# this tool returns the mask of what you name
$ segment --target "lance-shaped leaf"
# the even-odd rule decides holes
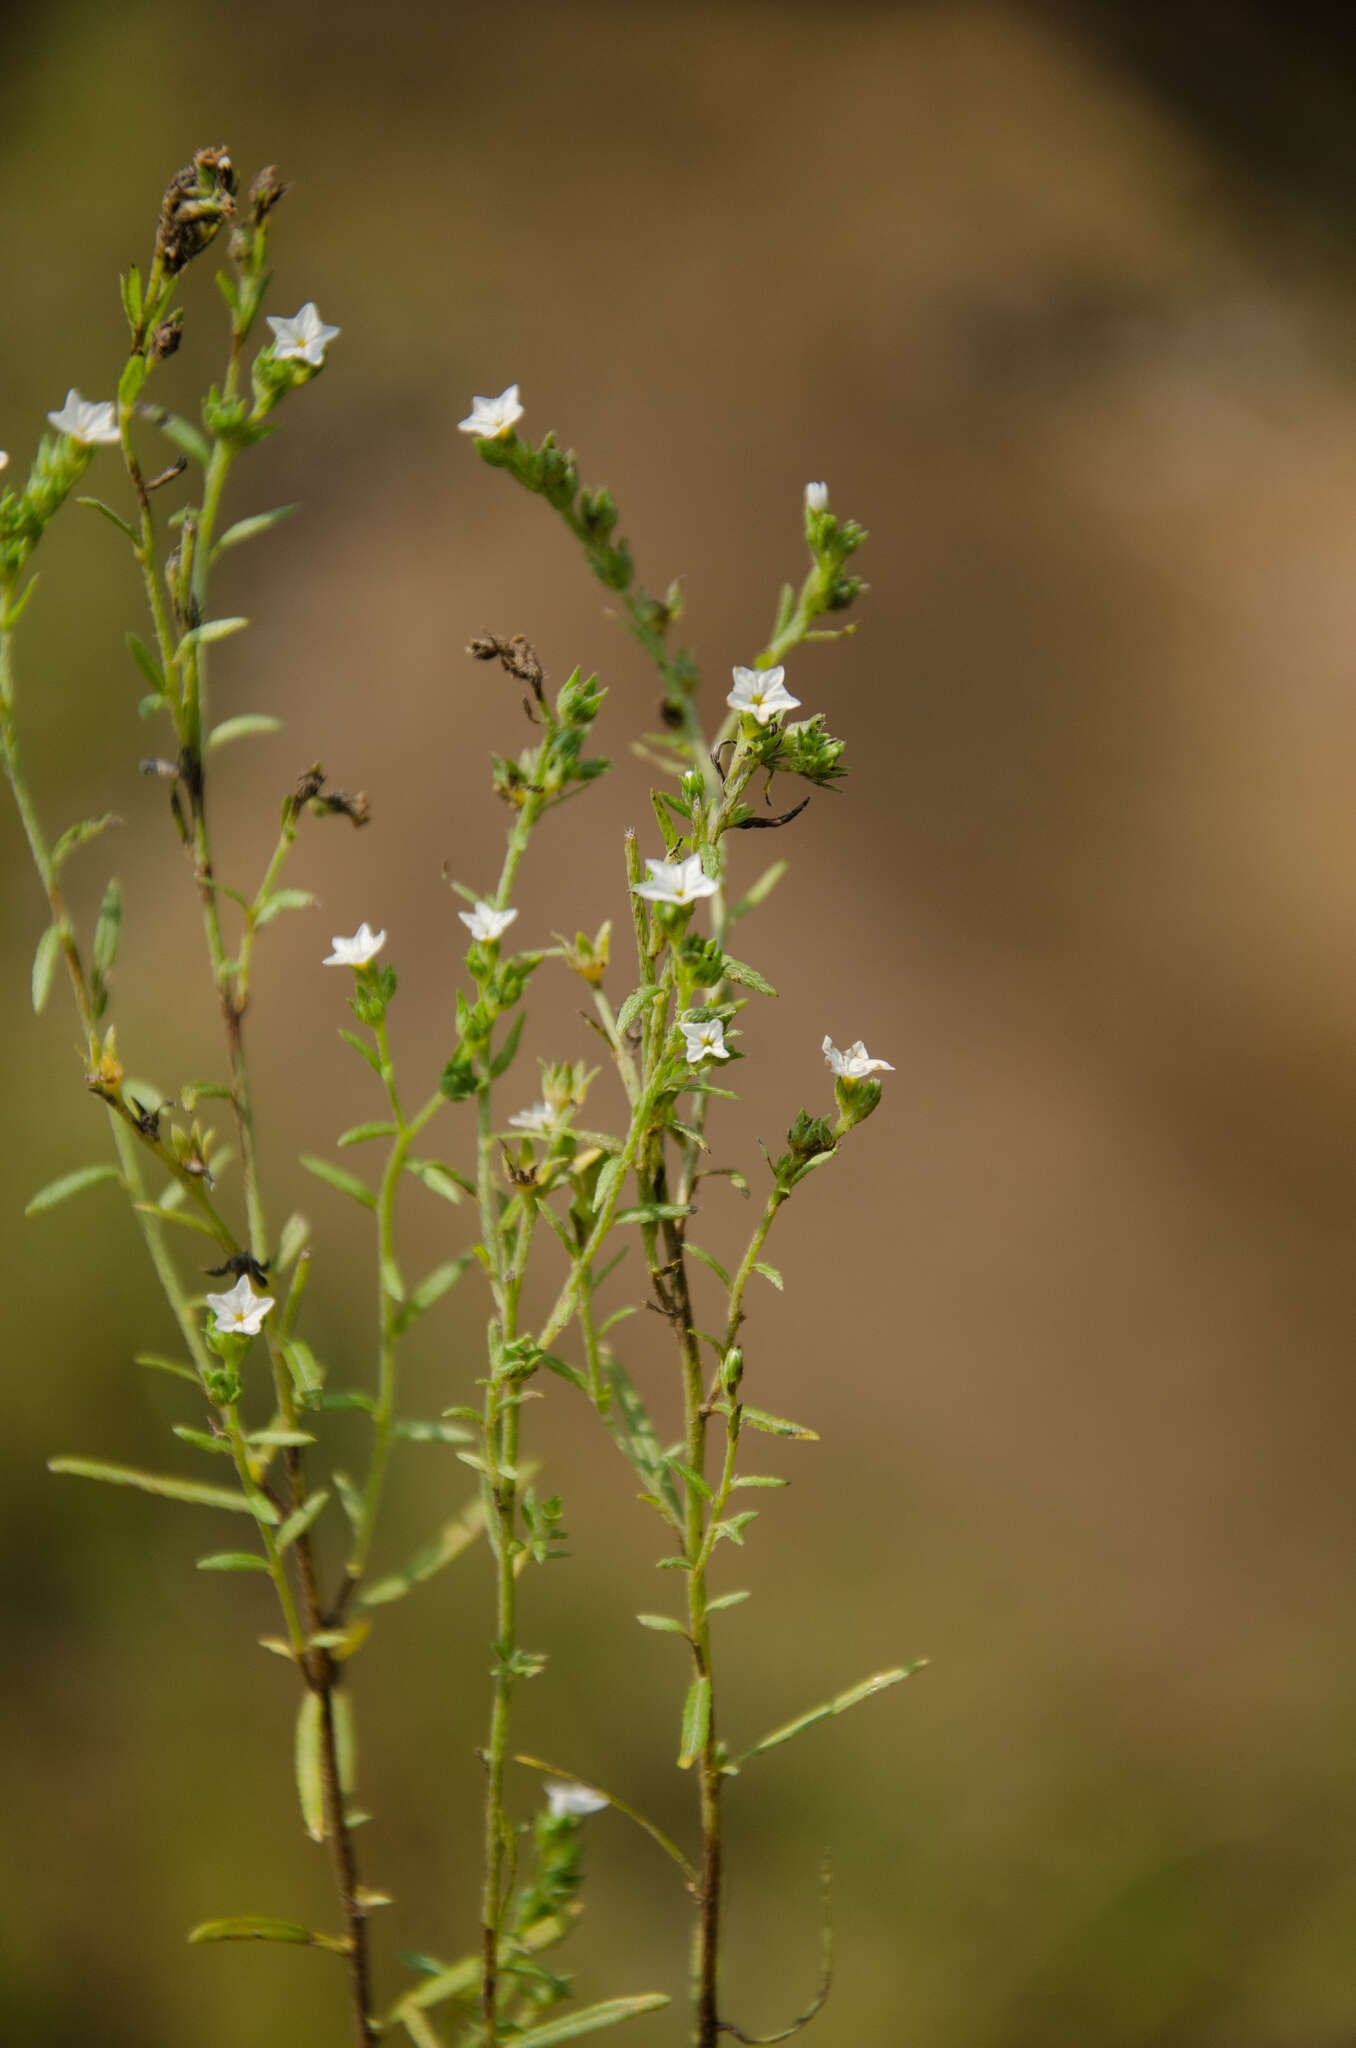
[[[54,870],[59,870],[71,853],[101,835],[106,829],[123,824],[122,818],[115,813],[107,813],[98,818],[82,820],[64,831],[52,849],[51,861]]]
[[[201,1923],[190,1932],[188,1939],[191,1945],[227,1941],[261,1941],[311,1946],[342,1954],[350,1950],[349,1938],[316,1932],[300,1924],[262,1915],[242,1915]]]
[[[905,1666],[892,1669],[875,1675],[776,1729],[756,1743],[737,1760],[740,1766],[754,1756],[781,1744],[806,1729],[849,1708],[901,1681],[927,1665],[928,1659],[919,1659]]]
[[[281,506],[266,512],[246,517],[236,522],[224,531],[212,550],[212,561],[223,552],[270,530],[275,526],[295,513],[298,507],[294,504]]]
[[[787,860],[778,860],[772,864],[735,905],[728,915],[727,925],[732,925],[750,911],[765,901],[788,870]]]
[[[283,729],[282,720],[267,714],[240,714],[223,721],[213,728],[206,741],[207,750],[211,750],[249,736],[275,734]]]
[[[318,906],[319,899],[311,892],[298,889],[280,889],[269,896],[259,909],[253,920],[256,928],[262,928],[269,924],[286,911],[307,909]]]
[[[150,416],[157,428],[180,450],[205,467],[211,459],[211,446],[205,434],[198,428],[182,418],[165,410],[150,408]]]
[[[267,1572],[269,1567],[268,1561],[258,1553],[238,1552],[220,1552],[198,1559],[196,1565],[197,1570],[220,1572]]]
[[[320,1695],[308,1690],[303,1696],[298,1713],[295,1735],[295,1773],[303,1823],[309,1836],[316,1842],[324,1841],[326,1831],[324,1788],[324,1741],[323,1708]]]
[[[554,2044],[576,2039],[612,2026],[628,2019],[665,2008],[671,2003],[667,1995],[655,1993],[614,1999],[576,2010],[515,2035],[513,2048],[552,2048]]]
[[[722,964],[722,973],[726,980],[746,986],[765,996],[776,998],[778,992],[757,970],[747,964],[725,955]]]
[[[283,1522],[277,1533],[276,1542],[279,1551],[285,1550],[312,1526],[322,1512],[330,1497],[328,1491],[322,1489],[313,1494]]]
[[[471,1261],[469,1252],[446,1262],[435,1269],[413,1290],[396,1317],[396,1331],[403,1332],[420,1315],[450,1290],[457,1282]]]
[[[694,1678],[689,1688],[683,1713],[679,1756],[677,1760],[679,1768],[687,1769],[702,1754],[707,1738],[710,1721],[711,1697],[711,1682],[709,1676],[703,1674]]]
[[[743,1404],[741,1409],[742,1421],[752,1427],[763,1432],[804,1441],[819,1441],[818,1432],[792,1420]]]
[[[367,1208],[376,1208],[376,1197],[373,1191],[358,1178],[328,1161],[314,1156],[306,1155],[301,1158],[300,1163],[309,1172]]]
[[[249,625],[248,619],[242,616],[235,616],[209,620],[185,633],[180,640],[176,653],[176,660],[181,660],[188,653],[197,651],[200,647],[214,643],[238,633]]]
[[[460,1202],[463,1193],[475,1194],[475,1184],[453,1169],[437,1161],[406,1159],[405,1169],[421,1180],[428,1189],[455,1205]]]
[[[154,1474],[101,1461],[62,1456],[48,1460],[47,1469],[54,1473],[85,1477],[131,1488],[173,1500],[251,1514],[261,1521],[276,1525],[279,1518],[273,1505],[262,1495],[247,1496],[241,1492],[169,1476]]]
[[[163,669],[142,640],[134,633],[128,632],[125,637],[128,649],[140,671],[157,698],[165,696],[169,689]]]
[[[33,961],[31,979],[31,999],[34,1012],[41,1013],[47,1000],[60,951],[60,934],[57,926],[53,924],[47,927],[38,942]]]
[[[483,1502],[476,1498],[460,1515],[447,1520],[434,1542],[414,1557],[402,1570],[375,1583],[359,1593],[360,1604],[369,1607],[384,1604],[403,1597],[452,1561],[483,1533],[484,1521]]]

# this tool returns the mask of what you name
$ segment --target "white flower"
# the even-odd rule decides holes
[[[808,482],[805,487],[804,500],[807,511],[822,512],[828,509],[828,487],[826,481]]]
[[[877,1071],[895,1071],[890,1063],[869,1057],[862,1041],[857,1041],[841,1053],[826,1034],[822,1047],[826,1060],[836,1077],[847,1080],[857,1080],[865,1078]]]
[[[510,1126],[538,1136],[551,1136],[556,1126],[556,1113],[545,1101],[538,1101],[527,1110],[512,1115],[508,1120]]]
[[[476,941],[489,942],[497,940],[518,915],[517,909],[498,910],[484,901],[478,900],[472,912],[459,912],[459,916]]]
[[[611,1803],[607,1798],[578,1783],[547,1780],[544,1785],[552,1819],[558,1819],[565,1816],[580,1817],[599,1811]]]
[[[273,354],[278,361],[296,360],[313,367],[323,366],[327,347],[341,332],[340,328],[322,323],[314,302],[306,302],[294,317],[268,316],[268,324],[274,333]]]
[[[707,1057],[723,1059],[731,1056],[724,1042],[723,1025],[720,1019],[692,1021],[679,1020],[679,1027],[686,1040],[685,1052],[689,1065],[695,1066]]]
[[[116,444],[120,438],[116,418],[116,409],[113,401],[97,402],[85,401],[73,387],[68,392],[64,407],[47,415],[49,422],[59,432],[86,446]]]
[[[0,470],[3,470],[7,465],[9,461],[9,454],[5,451],[0,449]]]
[[[334,934],[332,938],[333,951],[322,963],[328,965],[347,965],[358,969],[369,964],[385,943],[386,932],[373,933],[365,920],[350,939]]]
[[[718,883],[704,873],[699,855],[694,853],[675,864],[647,858],[647,880],[632,885],[633,892],[651,901],[675,905],[685,905],[716,894]]]
[[[273,1298],[255,1295],[246,1276],[242,1275],[228,1293],[206,1295],[206,1304],[213,1313],[215,1330],[221,1333],[251,1336],[258,1334],[264,1319],[275,1304]]]
[[[515,383],[494,399],[474,394],[472,412],[458,423],[459,430],[483,438],[501,438],[510,433],[517,420],[523,416],[524,409],[519,402],[519,386]]]
[[[760,726],[765,726],[773,716],[799,706],[801,701],[794,698],[784,687],[784,667],[778,666],[762,671],[736,666],[732,671],[735,687],[726,700],[727,704],[738,712],[752,715]]]

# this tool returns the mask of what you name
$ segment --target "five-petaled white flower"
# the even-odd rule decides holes
[[[836,1077],[847,1080],[863,1079],[878,1071],[896,1071],[890,1063],[869,1057],[863,1041],[856,1041],[844,1051],[839,1051],[826,1034],[822,1047],[826,1060]]]
[[[337,935],[332,936],[333,951],[322,963],[328,965],[346,965],[356,968],[366,967],[385,943],[386,931],[374,933],[364,920],[353,936],[348,938]]]
[[[324,364],[327,346],[341,333],[341,328],[323,323],[313,302],[307,301],[293,317],[268,316],[268,323],[274,334],[273,355],[279,361],[296,360],[315,368]]]
[[[75,388],[68,391],[64,407],[47,415],[49,422],[59,432],[86,446],[116,444],[120,438],[116,418],[116,409],[113,401],[95,402],[84,400]]]
[[[784,686],[785,669],[781,666],[759,671],[736,665],[732,671],[735,687],[727,697],[727,704],[740,713],[752,715],[760,726],[765,726],[773,716],[799,706],[801,701],[793,697]]]
[[[222,1294],[206,1294],[206,1304],[213,1314],[215,1330],[221,1333],[253,1336],[258,1334],[264,1319],[275,1304],[273,1298],[255,1295],[246,1276],[242,1275],[230,1291]]]
[[[806,483],[804,497],[806,509],[815,512],[822,512],[828,509],[828,487],[825,481]]]
[[[528,1109],[510,1116],[508,1120],[509,1126],[537,1136],[550,1136],[556,1128],[556,1113],[546,1101],[538,1101]]]
[[[611,1804],[607,1798],[578,1783],[547,1780],[544,1786],[552,1819],[568,1816],[581,1817],[598,1811]]]
[[[479,899],[472,912],[458,912],[460,920],[467,926],[475,940],[482,942],[491,942],[497,940],[518,915],[517,909],[500,910]]]
[[[686,1039],[685,1052],[689,1065],[695,1066],[707,1057],[722,1059],[730,1058],[729,1049],[725,1046],[722,1020],[717,1019],[692,1021],[679,1020],[679,1027]]]
[[[524,408],[519,401],[519,387],[515,382],[494,399],[474,394],[472,412],[458,423],[459,430],[481,438],[501,438],[510,433],[516,423],[523,415]]]
[[[633,892],[653,902],[684,906],[717,893],[718,883],[704,872],[699,854],[695,853],[676,863],[647,859],[647,879],[632,885]]]

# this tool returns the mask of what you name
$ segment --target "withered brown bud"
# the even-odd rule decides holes
[[[225,146],[197,151],[193,163],[179,170],[164,194],[156,238],[156,256],[170,273],[178,273],[210,244],[223,220],[233,215],[237,179]]]
[[[535,651],[524,635],[516,634],[507,640],[493,635],[478,636],[469,643],[467,650],[475,659],[483,661],[498,659],[507,674],[530,687],[538,703],[543,703],[544,670]]]
[[[298,778],[291,800],[294,809],[299,809],[317,795],[325,781],[325,775],[319,764],[315,764]]]
[[[184,315],[182,309],[175,309],[166,319],[157,324],[150,335],[147,350],[148,359],[153,362],[166,360],[178,350],[182,338]]]
[[[351,793],[338,789],[323,793],[312,800],[312,807],[319,815],[342,815],[348,817],[355,827],[360,827],[370,822],[370,802],[365,792]]]
[[[255,227],[261,226],[269,214],[285,195],[288,188],[281,178],[276,166],[269,166],[259,172],[251,187],[249,197],[250,215]]]

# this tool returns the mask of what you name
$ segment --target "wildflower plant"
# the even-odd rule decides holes
[[[750,1743],[724,1725],[716,1620],[748,1596],[724,1587],[723,1566],[750,1538],[760,1491],[784,1484],[745,1462],[759,1435],[810,1441],[815,1432],[745,1397],[776,1399],[766,1361],[744,1333],[750,1284],[784,1282],[763,1254],[780,1212],[878,1106],[888,1062],[823,1041],[834,1104],[796,1110],[757,1196],[741,1171],[714,1161],[718,1105],[745,1056],[743,1012],[776,992],[728,947],[737,927],[770,897],[787,863],[746,878],[742,833],[787,826],[809,798],[773,805],[774,777],[831,789],[844,775],[843,746],[788,688],[786,662],[807,643],[834,638],[862,586],[851,569],[863,530],[832,511],[824,483],[805,489],[806,576],[783,590],[769,640],[750,665],[733,665],[714,730],[703,724],[696,655],[674,643],[681,593],[655,597],[638,582],[610,492],[586,487],[554,437],[524,439],[518,386],[475,402],[463,426],[486,463],[544,501],[573,534],[662,681],[661,729],[641,744],[656,771],[654,854],[627,833],[612,921],[572,940],[519,931],[519,871],[553,814],[608,769],[589,749],[605,691],[576,670],[556,692],[523,637],[475,639],[469,651],[525,685],[531,742],[492,766],[510,820],[496,883],[482,894],[458,881],[468,942],[453,1032],[418,1089],[396,1075],[386,1024],[399,984],[381,929],[334,936],[323,963],[351,976],[344,1039],[367,1069],[374,1114],[333,1141],[376,1153],[378,1168],[362,1176],[319,1151],[302,1164],[370,1217],[380,1306],[377,1328],[324,1365],[305,1336],[311,1272],[324,1273],[325,1246],[299,1214],[276,1226],[259,1161],[247,1015],[268,928],[315,899],[282,880],[303,826],[329,816],[365,825],[369,806],[308,766],[282,798],[277,842],[258,882],[244,887],[218,873],[210,803],[216,750],[278,724],[259,713],[209,713],[210,649],[248,621],[214,613],[212,571],[224,551],[267,536],[283,511],[225,512],[237,467],[328,363],[343,334],[307,302],[260,333],[281,180],[270,168],[242,195],[226,149],[204,149],[168,186],[148,267],[121,280],[130,343],[110,400],[67,393],[23,480],[0,494],[0,750],[47,908],[30,984],[39,1011],[63,970],[81,1027],[82,1083],[106,1122],[112,1155],[51,1182],[28,1205],[36,1214],[104,1180],[125,1191],[180,1335],[182,1357],[155,1360],[183,1384],[186,1418],[173,1433],[213,1476],[132,1470],[84,1455],[52,1458],[52,1469],[235,1515],[248,1540],[198,1559],[201,1570],[267,1577],[279,1632],[265,1639],[297,1672],[296,1777],[302,1825],[331,1859],[340,1925],[326,1932],[274,1915],[276,1900],[193,1929],[192,1941],[269,1940],[332,1951],[347,1971],[352,2037],[544,2048],[661,2008],[669,1993],[629,1991],[582,2008],[552,1961],[580,1911],[583,1826],[611,1804],[676,1864],[675,1911],[693,1913],[690,2041],[750,2040],[720,2003],[724,1807],[763,1752],[903,1678],[916,1664],[883,1671]],[[222,1030],[222,1078],[158,1096],[129,1080],[111,1004],[123,898],[110,879],[91,933],[78,932],[63,895],[63,868],[115,821],[89,818],[49,838],[25,771],[17,721],[20,631],[35,590],[31,561],[45,531],[97,462],[100,496],[79,495],[127,544],[149,622],[126,640],[164,751],[147,761],[196,896]],[[676,1843],[626,1801],[624,1786],[585,1782],[558,1761],[516,1758],[532,1776],[510,1780],[514,1695],[543,1668],[519,1624],[523,1578],[562,1553],[564,1501],[529,1482],[531,1400],[545,1391],[593,1410],[602,1444],[632,1468],[671,1598],[636,1619],[684,1645],[681,1692],[667,1736],[694,1788],[691,1847]],[[457,1559],[480,1556],[495,1595],[481,1815],[465,1821],[483,1856],[480,1926],[451,1959],[414,1958],[415,1982],[377,1991],[368,1919],[387,1898],[360,1874],[348,1670],[383,1614]],[[193,419],[170,414],[147,394],[157,366],[181,346],[181,273],[210,246],[224,246],[225,363]],[[400,1342],[459,1283],[474,1280],[489,1306],[486,1354],[470,1367],[448,1356],[441,1416],[412,1418],[401,1408]],[[403,1436],[449,1445],[449,1520],[415,1560],[393,1569],[379,1546],[393,1447]],[[645,1303],[667,1323],[684,1417],[679,1441],[665,1443],[610,1331],[636,1306],[609,1283],[625,1245],[639,1241]],[[568,1019],[582,984],[607,1071],[561,1056],[530,1089],[516,1064],[527,1002],[552,977]],[[448,1257],[416,1283],[406,1279],[397,1247],[397,1195],[413,1181],[447,1205]],[[697,1243],[691,1231],[703,1179],[724,1174],[749,1201],[751,1227],[731,1253]],[[353,1477],[328,1466],[326,1420],[338,1409],[366,1419],[366,1465]],[[342,1570],[325,1584],[312,1536],[320,1519],[347,1530]],[[694,1261],[716,1275],[725,1307],[708,1329],[693,1308]],[[555,1276],[543,1319],[525,1315],[524,1286],[533,1260]],[[527,1784],[541,1801],[529,1829],[510,1816]],[[807,1089],[828,1087],[807,1026]],[[207,1107],[230,1125],[228,1148],[201,1122]],[[613,925],[634,944],[635,967],[622,966]]]

